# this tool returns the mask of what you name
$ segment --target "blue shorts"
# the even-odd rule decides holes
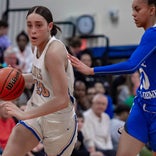
[[[149,144],[152,149],[152,150],[156,152],[156,112],[152,111],[151,112],[152,108],[150,105],[150,110],[146,109],[144,108],[144,104],[138,103],[136,99],[132,108],[129,116],[126,122],[125,127],[126,132],[137,139],[146,144],[149,143]],[[156,105],[152,107],[156,110]]]

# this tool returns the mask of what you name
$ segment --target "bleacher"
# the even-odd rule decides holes
[[[138,46],[136,45],[121,45],[119,46],[115,46],[103,47],[105,46],[101,47],[103,46],[99,47],[92,47],[91,49],[93,53],[92,52],[93,56],[93,57],[98,58],[102,57],[106,51],[108,54],[108,58],[111,59],[116,59],[125,58],[129,58],[130,56],[136,48]]]

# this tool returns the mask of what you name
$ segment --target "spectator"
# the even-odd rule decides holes
[[[3,101],[0,101],[0,146],[1,152],[3,151],[7,143],[9,137],[14,126],[15,126],[15,122],[13,118],[4,111],[4,107],[2,105]]]
[[[133,102],[134,98],[136,95],[136,93],[140,83],[140,75],[138,71],[136,71],[136,72],[130,75],[130,94],[126,99],[124,103],[130,107],[132,107]]]
[[[107,95],[106,90],[102,81],[98,81],[96,82],[95,82],[94,86],[96,93],[98,93],[106,95],[108,102],[108,103],[107,107],[105,111],[109,116],[111,118],[113,118],[114,113],[113,112],[114,107],[113,104],[111,96]]]
[[[77,37],[72,37],[74,38],[70,38],[68,41],[68,43],[69,51],[72,55],[77,56],[81,50],[81,44],[82,46],[81,39]]]
[[[102,156],[104,155],[100,152],[94,152],[90,153],[86,148],[84,144],[84,137],[82,131],[83,126],[84,122],[84,118],[82,113],[78,112],[80,113],[77,113],[78,123],[78,138],[75,146],[71,156]]]
[[[125,121],[126,121],[129,114],[130,108],[129,106],[122,104],[118,104],[120,105],[117,105],[114,111],[115,115],[113,119],[111,121],[111,135],[114,149],[117,151],[117,149],[119,141],[120,136],[119,131],[120,130],[124,127]]]
[[[128,97],[130,93],[129,88],[127,84],[127,76],[125,75],[121,75],[116,77],[115,78],[112,84],[112,93],[113,103],[117,105],[118,104],[124,104],[125,101]]]
[[[17,45],[14,49],[18,52],[17,53],[16,55],[19,61],[19,65],[21,72],[26,73],[30,73],[32,68],[32,61],[33,63],[32,59],[33,59],[32,49],[29,43],[29,38],[25,31],[22,31],[17,35],[16,39]],[[25,88],[23,93],[18,100],[18,104],[26,103],[31,96],[33,88],[33,86],[31,85]]]
[[[101,81],[96,81],[98,82],[95,82],[94,86],[96,93],[98,93],[105,94],[106,92],[104,85]]]
[[[78,109],[76,110],[82,112],[87,110],[88,109],[90,105],[87,98],[86,91],[86,86],[84,82],[80,80],[76,80],[74,84],[74,95],[76,99],[77,107],[76,109]]]
[[[4,52],[11,44],[11,42],[7,35],[8,31],[8,23],[6,21],[0,20],[0,64],[3,64],[4,60]]]
[[[90,152],[96,151],[100,151],[101,152],[106,156],[115,156],[115,152],[113,149],[110,130],[110,119],[108,115],[103,111],[105,111],[108,104],[108,101],[106,96],[102,94],[96,94],[93,99],[92,105],[91,108],[84,112],[84,118],[85,120],[83,129],[82,133],[83,132],[85,140],[85,144],[87,148]]]
[[[95,87],[94,86],[90,86],[92,87],[87,88],[87,98],[90,105],[89,107],[89,109],[92,103],[93,98],[96,93]]]
[[[84,49],[86,50],[81,51],[78,56],[82,62],[86,64],[87,66],[91,67],[92,65],[92,53],[91,55],[92,51],[88,49]],[[76,79],[81,80],[85,82],[87,87],[93,86],[91,85],[94,83],[95,79],[94,77],[89,75],[89,76],[84,75],[76,70],[74,70],[74,74]]]
[[[21,70],[23,73],[27,73],[31,72],[32,66],[32,60],[33,56],[31,46],[29,44],[29,39],[27,34],[23,31],[19,33],[16,38],[17,46],[16,48],[15,46],[17,53],[17,57],[19,61],[19,65],[21,69]]]
[[[10,66],[20,70],[21,72],[21,69],[19,65],[19,62],[17,57],[17,53],[16,49],[12,48],[14,47],[11,47],[7,48],[4,52],[4,62],[2,66],[2,68],[5,67]]]

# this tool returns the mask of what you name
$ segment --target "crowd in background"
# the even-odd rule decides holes
[[[138,87],[140,82],[139,76],[139,72],[129,75],[121,75],[117,76],[109,75],[86,76],[80,73],[74,69],[75,80],[74,87],[74,96],[76,100],[75,107],[78,119],[78,139],[72,154],[72,156],[115,156],[120,136],[120,133],[122,133],[122,129],[127,118],[135,96]],[[19,32],[15,38],[17,45],[13,46],[7,34],[9,27],[8,23],[4,21],[0,21],[0,68],[6,67],[9,65],[18,69],[23,73],[27,73],[31,72],[32,62],[32,49],[26,32],[24,31]],[[106,64],[101,59],[97,59],[92,57],[92,52],[89,48],[82,49],[81,38],[76,37],[68,39],[67,46],[68,52],[77,57],[89,67]],[[1,108],[0,110],[0,153],[2,153],[12,129],[18,121],[13,117],[8,116]],[[23,94],[14,102],[24,111],[26,103],[31,95],[33,86],[24,89]],[[27,156],[41,156],[45,155],[43,146],[40,143],[38,146],[27,154]]]

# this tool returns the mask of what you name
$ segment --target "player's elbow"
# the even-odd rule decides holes
[[[127,73],[131,74],[135,72],[139,69],[139,65],[141,64],[135,63],[133,62],[135,61],[129,60],[127,64],[128,65],[127,70],[128,68]]]
[[[137,65],[133,65],[135,66],[131,66],[130,70],[129,68],[129,73],[131,74],[135,72],[139,69]]]

